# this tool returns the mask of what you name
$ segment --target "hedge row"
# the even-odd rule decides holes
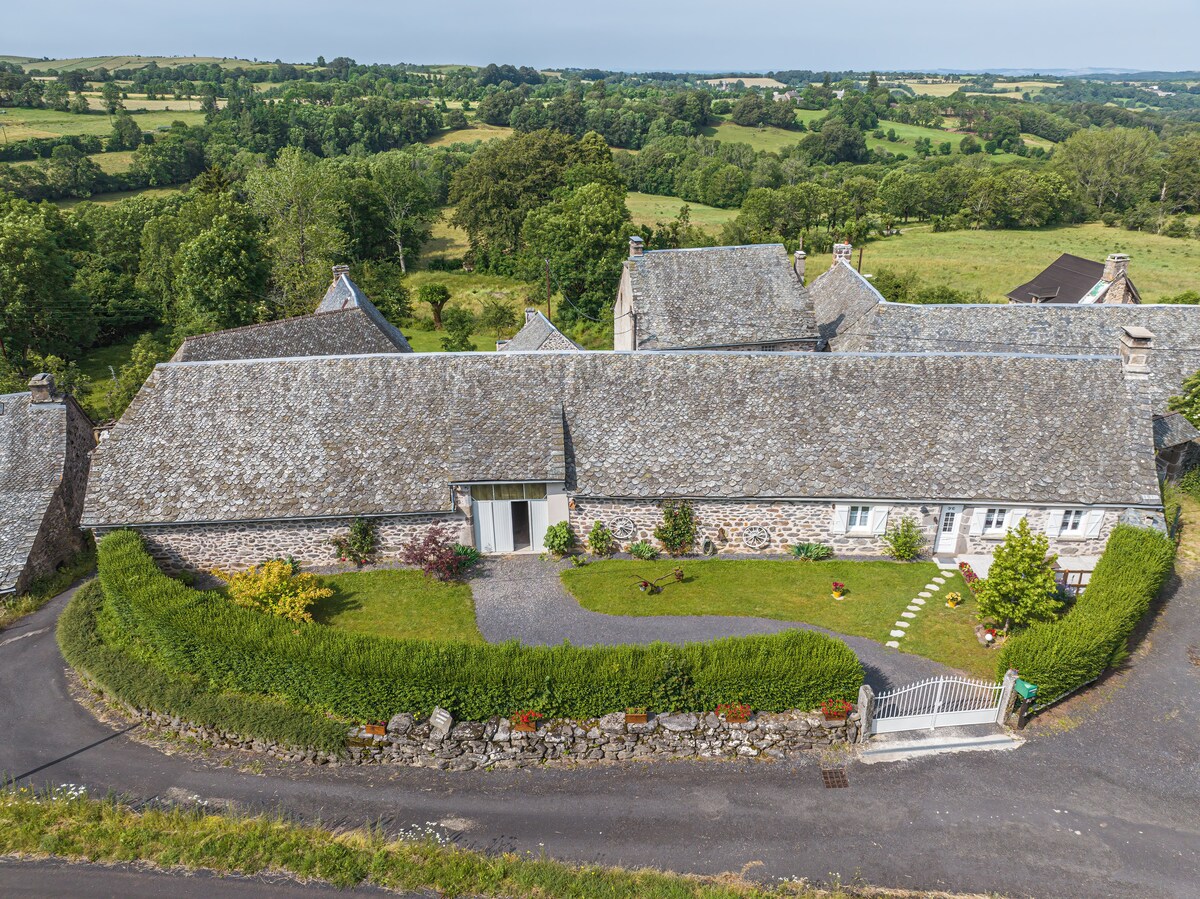
[[[134,532],[117,532],[103,539],[99,549],[99,570],[109,614],[101,618],[105,642],[138,650],[165,671],[195,676],[213,688],[275,697],[352,720],[377,720],[402,711],[426,715],[438,704],[464,719],[477,720],[534,708],[550,716],[589,718],[633,706],[667,709],[710,709],[723,702],[743,702],[763,711],[816,707],[825,698],[854,698],[864,674],[854,653],[843,642],[815,632],[797,631],[769,636],[727,639],[705,644],[598,647],[495,645],[393,639],[348,633],[317,624],[297,624],[237,606],[216,593],[199,593],[161,573]]]
[[[196,724],[216,727],[252,738],[271,740],[289,746],[335,751],[345,744],[346,725],[319,714],[270,698],[210,691],[195,677],[166,671],[102,642],[97,631],[97,617],[102,611],[104,596],[99,584],[93,582],[80,589],[59,618],[57,633],[59,645],[68,664],[86,673],[106,694],[135,707],[169,713]]]
[[[1171,573],[1176,544],[1165,534],[1152,530],[1120,524],[1113,532],[1085,591],[1065,617],[1056,621],[1035,625],[1004,643],[997,668],[1000,675],[1009,668],[1017,669],[1023,679],[1039,685],[1039,704],[1050,702],[1094,680],[1127,657],[1129,639]]]

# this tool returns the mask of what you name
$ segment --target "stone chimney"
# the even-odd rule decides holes
[[[54,375],[42,372],[34,375],[28,383],[31,396],[31,403],[37,404],[57,402]]]
[[[350,266],[345,264],[337,264],[332,267],[332,272],[335,280],[339,278],[343,275],[348,275],[350,271]]]
[[[794,258],[794,271],[801,285],[805,283],[806,253],[801,249],[796,251]]]
[[[525,323],[527,324],[538,316],[539,312],[538,308],[528,307],[525,310]]]
[[[639,236],[631,236],[629,239],[629,254],[630,258],[638,258],[643,256],[644,252],[644,240]]]
[[[1127,378],[1138,380],[1148,380],[1150,369],[1149,363],[1153,347],[1154,334],[1143,327],[1135,326],[1122,327],[1120,338],[1120,356],[1124,372]]]
[[[1121,276],[1127,273],[1130,258],[1127,254],[1119,253],[1115,253],[1107,256],[1102,277],[1103,281],[1112,282],[1116,280]]]
[[[835,265],[839,261],[851,266],[852,249],[852,245],[847,242],[833,244],[833,261]]]

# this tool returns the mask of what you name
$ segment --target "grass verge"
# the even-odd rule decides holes
[[[51,574],[35,580],[27,592],[18,596],[5,600],[0,600],[0,632],[19,619],[39,609],[50,600],[65,590],[72,584],[95,569],[96,555],[94,545],[61,565],[59,569]]]
[[[471,590],[467,584],[442,582],[426,577],[422,572],[406,570],[379,570],[366,572],[355,572],[321,577],[322,584],[335,592],[332,596],[318,602],[313,609],[314,620],[319,623],[350,631],[402,639],[454,640],[475,643],[483,642],[476,623]]]
[[[577,867],[553,860],[510,853],[487,855],[451,846],[434,833],[394,840],[376,831],[357,830],[334,832],[321,827],[300,825],[269,817],[211,813],[189,808],[152,808],[136,812],[116,800],[96,800],[64,791],[38,796],[25,789],[0,793],[0,854],[30,858],[50,856],[99,863],[139,863],[165,869],[208,870],[228,874],[286,874],[302,881],[324,881],[343,888],[364,884],[400,891],[426,891],[442,896],[530,897],[605,897],[611,899],[835,899],[851,895],[840,891],[819,892],[797,884],[758,886],[732,874],[708,879],[643,869],[635,870],[590,865]]]
[[[563,571],[562,578],[567,589],[589,610],[612,615],[700,615],[749,616],[807,623],[884,643],[911,601],[939,573],[936,564],[875,561],[837,561],[810,563],[780,560],[691,560],[683,562],[684,582],[667,582],[661,594],[651,596],[638,590],[639,579],[654,580],[670,573],[679,562],[668,560],[648,563],[626,560],[606,560]],[[969,603],[951,611],[940,598],[955,590],[968,599],[970,595],[960,575],[954,573],[917,614],[900,648],[989,679],[994,672],[995,655],[978,644],[974,634],[975,619]],[[831,598],[831,582],[844,582],[849,590],[841,602]]]

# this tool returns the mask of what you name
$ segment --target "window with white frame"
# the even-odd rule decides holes
[[[1002,534],[1005,530],[1005,523],[1008,511],[1008,508],[987,508],[984,515],[983,534]]]
[[[1084,511],[1080,509],[1069,509],[1064,511],[1062,521],[1059,530],[1059,536],[1078,536],[1081,534],[1084,520]]]
[[[864,531],[869,529],[870,510],[871,506],[850,506],[849,509],[847,523],[848,530],[853,531]]]

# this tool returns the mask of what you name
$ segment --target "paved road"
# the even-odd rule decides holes
[[[417,769],[295,769],[291,776],[233,771],[190,757],[165,755],[103,725],[71,700],[51,628],[65,597],[0,636],[0,770],[37,784],[84,783],[99,793],[111,789],[144,798],[194,794],[247,809],[281,809],[299,818],[339,825],[377,820],[395,830],[435,823],[466,847],[541,852],[560,858],[713,873],[746,868],[765,878],[854,879],[894,887],[1004,893],[1011,896],[1150,899],[1200,896],[1200,769],[1197,765],[1200,668],[1188,662],[1188,647],[1200,648],[1200,580],[1176,588],[1127,672],[1038,727],[1037,739],[1016,752],[964,754],[891,765],[851,766],[849,790],[823,790],[815,763],[672,763],[600,768],[448,773]]]
[[[529,554],[486,559],[472,580],[477,621],[484,638],[492,643],[515,639],[530,645],[555,645],[566,641],[575,645],[671,643],[701,642],[726,637],[776,633],[795,628],[833,633],[806,623],[747,617],[699,616],[615,616],[585,610],[563,587],[557,572],[566,565],[555,566]],[[869,639],[834,634],[849,645],[863,664],[868,682],[877,692],[948,672],[949,668],[922,657],[889,649]]]

